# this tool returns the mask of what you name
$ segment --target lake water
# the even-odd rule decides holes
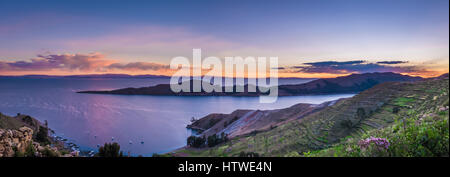
[[[129,151],[134,155],[150,156],[154,153],[165,153],[185,145],[187,137],[192,133],[184,127],[189,124],[192,117],[200,118],[211,113],[230,113],[237,109],[272,109],[285,108],[298,103],[320,103],[341,98],[354,96],[350,94],[280,97],[277,102],[269,104],[261,104],[258,97],[187,97],[165,96],[137,96],[111,95],[77,94],[76,91],[87,90],[105,90],[129,87],[144,87],[168,82],[168,79],[162,78],[136,79],[116,79],[58,78],[44,78],[0,77],[0,113],[13,116],[19,113],[30,115],[41,121],[47,120],[50,128],[55,130],[57,134],[65,137],[80,146],[82,150],[97,150],[97,144],[102,144],[113,141],[118,142],[125,154]],[[289,84],[302,83],[310,80],[296,79],[280,79],[279,84]]]

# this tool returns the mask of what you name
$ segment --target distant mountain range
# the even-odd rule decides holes
[[[69,75],[65,76],[45,75],[32,75],[12,76],[1,76],[0,74],[0,77],[13,77],[32,78],[170,78],[169,76],[159,75],[137,75],[119,74],[89,74],[85,75]]]
[[[314,80],[303,84],[283,85],[278,86],[278,96],[312,95],[315,94],[327,94],[350,93],[355,93],[363,91],[381,83],[396,81],[416,81],[424,79],[420,77],[415,77],[389,72],[385,73],[375,73],[353,74],[352,75],[334,78],[320,79]],[[127,88],[108,91],[81,91],[77,93],[106,94],[135,95],[163,95],[186,96],[259,96],[267,93],[261,93],[258,88],[256,92],[247,92],[248,85],[245,86],[244,92],[212,92],[208,93],[203,91],[199,92],[184,92],[174,93],[170,88],[170,84],[160,84],[155,86],[138,88]],[[233,90],[235,90],[237,86],[233,86]],[[190,84],[192,88],[192,80]],[[224,86],[221,90],[225,90]]]

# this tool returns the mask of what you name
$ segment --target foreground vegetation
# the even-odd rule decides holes
[[[103,146],[99,147],[98,152],[99,153],[95,154],[95,157],[124,157],[123,152],[124,151],[120,151],[120,145],[118,143],[114,142],[115,143],[105,143]]]
[[[409,97],[400,97],[394,100],[395,108],[403,107],[403,112],[398,109],[393,109],[395,122],[393,124],[383,128],[369,131],[358,137],[349,137],[345,138],[339,143],[327,149],[304,153],[303,155],[309,157],[331,156],[344,157],[416,157],[449,156],[449,103],[448,78],[440,82],[446,85],[432,85],[432,83],[437,83],[440,81],[432,81],[424,82],[423,86],[428,86],[416,88],[427,94],[419,95],[413,95]]]
[[[412,110],[404,117],[398,117],[393,125],[382,129],[372,131],[365,133],[362,137],[358,138],[349,137],[344,139],[343,142],[336,145],[328,149],[304,153],[303,155],[309,157],[331,156],[338,157],[416,157],[449,156],[449,119],[448,104],[447,107],[442,107],[434,113],[424,114],[418,114],[416,111]],[[293,156],[299,156],[301,155],[295,154]]]

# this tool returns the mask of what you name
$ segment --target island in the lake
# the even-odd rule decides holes
[[[383,73],[375,73],[353,74],[352,75],[334,78],[318,79],[302,84],[282,85],[278,86],[278,96],[288,96],[307,95],[328,94],[351,93],[358,93],[381,83],[396,81],[417,81],[423,79],[420,77],[415,77],[389,72]],[[180,92],[176,93],[172,91],[169,84],[160,84],[155,86],[138,88],[127,88],[105,91],[80,91],[76,93],[103,94],[135,95],[153,95],[176,96],[257,96],[266,94],[268,93],[262,93],[256,88],[257,92],[248,92],[248,85],[244,86],[244,92],[236,92],[236,86],[233,86],[233,92],[206,92],[202,90],[201,92]],[[225,86],[223,86],[221,90],[225,90]],[[192,79],[190,85],[192,88]]]

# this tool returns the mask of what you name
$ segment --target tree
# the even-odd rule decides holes
[[[220,136],[217,136],[216,134],[209,136],[207,140],[208,140],[207,143],[209,147],[212,147],[217,145],[223,142],[229,141],[228,140],[228,136],[223,131]]]
[[[34,154],[36,154],[36,150],[33,146],[32,142],[30,142],[26,148],[25,151],[25,156],[28,157],[33,157],[37,156]]]
[[[347,120],[342,120],[340,123],[342,124],[340,125],[348,129],[351,129],[355,126],[351,120],[345,119]]]
[[[218,145],[218,138],[216,134],[210,136],[208,136],[207,143],[209,147],[212,147],[216,145],[217,143]]]
[[[103,147],[102,145],[99,149],[99,152],[97,154],[98,157],[123,157],[123,153],[124,152],[120,151],[120,145],[118,143],[114,142],[115,143],[105,143]]]
[[[187,145],[193,147],[194,147],[196,136],[189,136],[187,139]]]
[[[228,135],[223,132],[221,134],[221,138],[222,142],[227,142],[228,140]]]
[[[239,155],[239,157],[259,157],[259,154],[255,152],[247,152],[247,153],[243,151],[241,151]]]
[[[396,114],[400,111],[400,108],[397,106],[393,108],[393,113]]]
[[[42,143],[45,145],[50,144],[50,141],[48,137],[48,128],[41,126],[40,126],[35,138],[37,142]]]
[[[200,147],[205,144],[206,139],[204,138],[206,137],[199,137],[193,136],[189,136],[187,139],[187,144],[188,146],[197,148]]]
[[[367,116],[366,115],[364,108],[358,108],[357,111],[357,115],[359,119],[363,119]]]

